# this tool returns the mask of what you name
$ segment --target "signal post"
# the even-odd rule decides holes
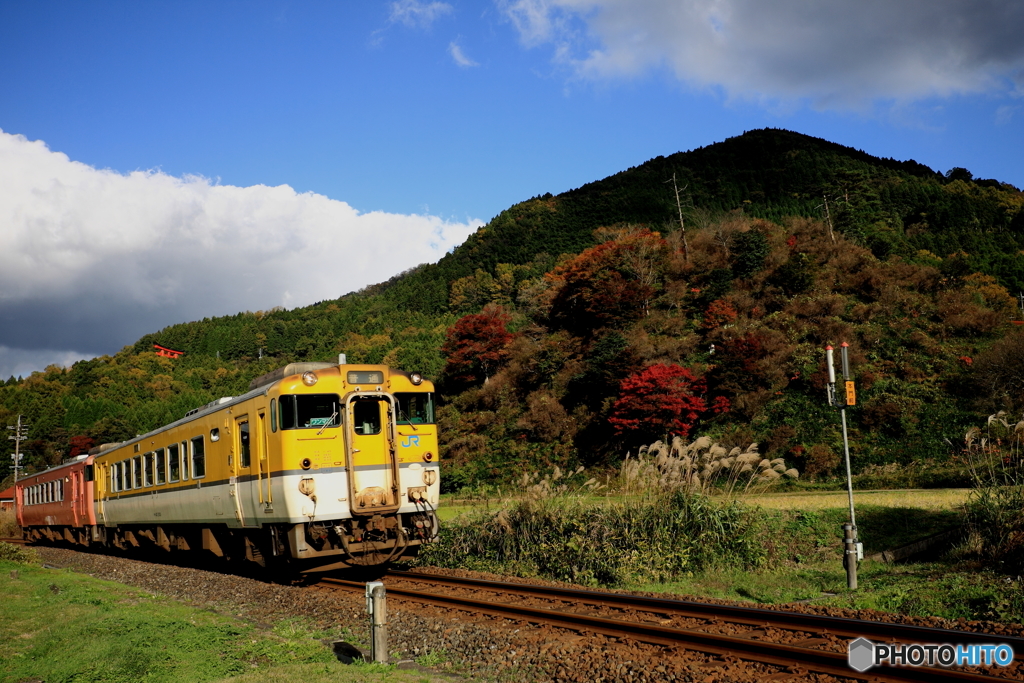
[[[863,545],[858,538],[854,506],[848,436],[846,418],[846,407],[856,405],[856,391],[849,365],[848,344],[844,341],[841,345],[841,355],[842,373],[844,381],[842,394],[837,393],[836,380],[832,345],[826,346],[826,362],[828,374],[827,399],[829,405],[839,409],[841,417],[849,504],[849,522],[843,525],[844,537],[844,565],[846,569],[849,589],[854,590],[858,588],[857,573],[857,562],[863,558]]]

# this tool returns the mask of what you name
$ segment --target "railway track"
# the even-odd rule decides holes
[[[978,683],[1024,679],[1024,638],[1000,638],[986,634],[733,606],[725,606],[611,593],[415,573],[391,572],[385,580],[389,597],[577,631],[586,634],[599,634],[624,641],[638,641],[674,649],[695,651],[731,660],[757,662],[782,669],[777,677],[795,677],[805,673],[820,673],[845,679],[872,681],[958,681]],[[860,674],[848,666],[847,644],[860,636],[879,643],[944,643],[965,644],[1007,642],[1018,655],[1008,667],[961,669],[879,666]],[[327,577],[319,586],[364,592],[365,584]]]

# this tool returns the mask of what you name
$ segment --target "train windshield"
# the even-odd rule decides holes
[[[416,393],[396,393],[395,397],[398,403],[399,416],[397,420],[398,424],[417,424],[434,423],[434,405],[432,393],[424,392]]]
[[[312,428],[319,429],[337,427],[341,421],[341,415],[339,407],[339,396],[335,394],[305,394],[301,395],[282,395],[278,403],[281,429],[295,429]]]

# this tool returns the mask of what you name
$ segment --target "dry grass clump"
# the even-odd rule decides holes
[[[1015,572],[1024,571],[1024,416],[1017,422],[1007,419],[1006,410],[989,415],[985,429],[973,427],[964,435],[971,471],[977,486],[965,506],[968,536],[961,553],[980,557],[994,563],[1002,569]]]
[[[619,488],[627,492],[687,490],[707,494],[722,492],[730,494],[739,490],[745,492],[764,489],[782,481],[800,477],[796,468],[787,468],[783,458],[770,460],[759,454],[757,442],[750,444],[745,450],[738,447],[729,450],[705,437],[700,437],[688,444],[676,435],[670,445],[660,441],[641,447],[634,459],[628,453],[620,468]]]
[[[579,466],[575,471],[564,472],[556,465],[550,474],[541,474],[540,472],[524,473],[517,482],[520,491],[528,498],[536,500],[548,499],[562,496],[587,495],[605,487],[592,477],[579,484],[580,475],[585,472],[585,467]]]
[[[17,523],[15,510],[12,509],[0,511],[0,537],[7,538],[21,538],[21,530]]]

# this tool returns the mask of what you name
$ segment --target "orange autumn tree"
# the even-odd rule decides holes
[[[599,236],[615,235],[612,239],[588,249],[557,267],[545,276],[553,291],[549,316],[551,324],[578,334],[587,335],[598,329],[623,326],[645,315],[656,292],[663,280],[668,245],[660,235],[645,228],[636,229],[600,230]]]
[[[508,357],[507,346],[514,336],[506,329],[510,317],[501,306],[489,305],[481,313],[467,315],[461,318],[448,330],[441,350],[446,360],[444,375],[455,383],[467,385],[478,384],[487,380]]]

